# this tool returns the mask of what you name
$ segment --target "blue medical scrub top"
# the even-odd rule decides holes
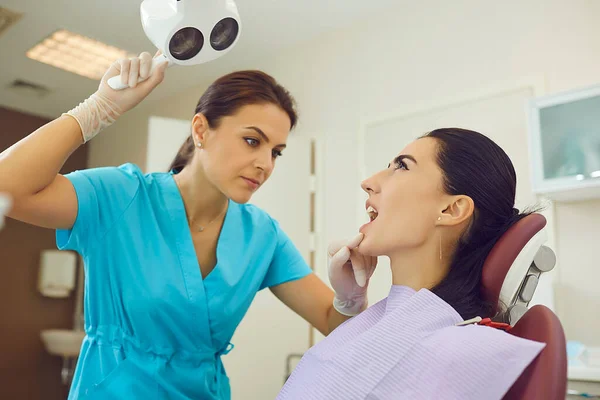
[[[311,272],[301,255],[277,223],[267,213],[252,205],[243,205],[230,201],[216,250],[218,264],[206,278],[202,278],[187,220],[184,204],[172,173],[143,174],[136,165],[126,164],[122,166],[78,171],[66,176],[75,188],[79,205],[77,218],[72,230],[57,230],[57,246],[61,249],[78,251],[83,257],[85,268],[85,336],[68,399],[230,399],[230,386],[220,358],[232,349],[230,340],[259,290],[305,277]]]

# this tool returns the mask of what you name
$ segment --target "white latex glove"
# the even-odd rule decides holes
[[[4,219],[5,215],[9,212],[12,203],[11,198],[4,194],[0,193],[0,228],[1,230],[4,224]]]
[[[375,269],[377,262],[377,257],[366,256],[358,252],[356,249],[365,236],[361,233],[349,241],[341,241],[330,244],[328,252],[330,258],[329,263],[328,270],[330,282],[335,293],[333,304],[334,308],[341,314],[348,316],[355,316],[365,309],[367,305],[367,291],[368,283]]]
[[[145,52],[138,57],[130,59],[121,59],[112,64],[103,77],[97,91],[80,105],[66,113],[78,121],[82,131],[84,142],[89,141],[102,130],[114,123],[119,116],[133,108],[149,95],[156,86],[161,83],[164,78],[164,73],[168,63],[160,64],[149,78],[150,69],[152,62],[152,57],[149,53]],[[119,91],[113,90],[107,83],[108,79],[120,75],[122,83],[128,83],[130,88]],[[138,78],[147,79],[142,82],[138,82]]]

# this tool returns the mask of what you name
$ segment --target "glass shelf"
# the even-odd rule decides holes
[[[535,192],[560,201],[574,201],[600,198],[600,85],[532,100],[529,105],[530,137],[533,186]]]

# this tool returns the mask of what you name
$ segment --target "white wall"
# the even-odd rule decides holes
[[[248,68],[260,68],[273,75],[295,95],[300,107],[301,121],[295,134],[322,137],[326,144],[324,159],[325,179],[321,189],[325,191],[325,240],[348,236],[356,230],[357,191],[359,180],[357,137],[361,120],[367,117],[395,110],[412,109],[419,104],[424,106],[490,86],[506,86],[529,79],[541,81],[547,94],[598,83],[600,79],[600,2],[585,0],[542,0],[491,2],[472,0],[441,1],[423,0],[418,2],[399,1],[397,6],[377,18],[367,18],[351,26],[253,64]],[[556,246],[558,258],[556,310],[564,323],[568,338],[582,340],[591,345],[600,345],[600,318],[597,312],[582,312],[584,306],[596,310],[600,308],[600,298],[597,294],[600,272],[592,251],[600,236],[600,200],[583,204],[555,205]],[[206,87],[206,82],[160,105],[138,110],[92,143],[91,165],[109,164],[128,160],[143,162],[145,152],[144,119],[151,114],[177,118],[191,117],[196,100]],[[324,255],[319,266],[322,277],[326,276]],[[519,176],[527,172],[518,169]]]

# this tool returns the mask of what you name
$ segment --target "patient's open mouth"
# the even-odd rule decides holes
[[[370,205],[367,209],[367,212],[369,216],[370,220],[370,221],[374,221],[377,217],[378,216],[378,212],[371,206]]]

